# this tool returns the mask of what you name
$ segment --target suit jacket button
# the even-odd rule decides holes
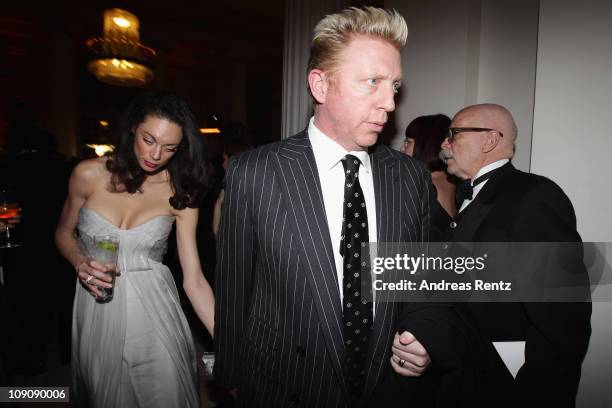
[[[453,220],[450,224],[450,228],[454,229],[455,228],[457,227],[457,223],[454,221]]]
[[[299,346],[296,348],[296,352],[299,356],[304,357],[305,357],[306,353],[306,351],[303,346]]]
[[[299,404],[299,397],[295,395],[292,395],[289,400],[289,401],[292,406],[295,406]]]

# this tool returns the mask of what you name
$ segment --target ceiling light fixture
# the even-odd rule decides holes
[[[93,56],[88,68],[99,80],[110,85],[125,86],[142,86],[153,80],[153,73],[150,66],[156,54],[154,50],[140,43],[139,30],[139,21],[136,16],[124,10],[116,9],[104,10],[104,28],[103,37],[98,37],[87,40],[86,44]]]

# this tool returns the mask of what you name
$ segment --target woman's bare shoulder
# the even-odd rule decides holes
[[[76,166],[73,171],[73,175],[76,179],[88,182],[92,182],[99,181],[103,178],[108,177],[109,173],[106,168],[106,164],[107,158],[101,157],[103,158],[96,158],[84,160],[80,162]]]
[[[78,194],[88,197],[95,191],[106,188],[110,179],[110,173],[106,168],[106,164],[107,158],[95,158],[93,159],[83,160],[73,170],[70,181],[70,186],[71,190]]]

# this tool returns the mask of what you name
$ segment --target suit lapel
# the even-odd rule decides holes
[[[374,192],[376,205],[377,243],[384,243],[397,241],[400,237],[392,237],[391,223],[394,218],[398,221],[400,209],[396,200],[392,199],[393,191],[398,192],[400,188],[399,183],[399,172],[393,168],[399,164],[387,150],[378,148],[370,157],[373,175]],[[370,355],[364,395],[370,395],[379,380],[385,364],[389,364],[387,356],[390,352],[389,347],[389,341],[392,331],[396,313],[396,305],[392,302],[376,303],[376,310],[370,342]],[[393,216],[398,213],[398,217]]]
[[[394,187],[399,191],[398,181],[399,177],[399,171],[393,171],[394,165],[398,165],[391,155],[386,149],[378,149],[370,156],[373,176],[377,218],[377,238],[378,242],[388,242],[392,239],[389,224],[393,218],[393,214],[400,209],[395,207],[395,203],[391,197]]]
[[[344,344],[341,301],[339,292],[337,276],[318,172],[312,149],[306,130],[300,134],[283,142],[279,148],[278,159],[275,163],[277,173],[279,177],[283,197],[286,201],[292,229],[296,237],[301,260],[320,320],[327,347],[332,358],[333,365],[344,392],[348,397],[342,366],[345,351]]]
[[[515,170],[511,163],[507,163],[498,170],[488,181],[476,197],[473,202],[468,205],[457,217],[457,228],[450,238],[451,241],[458,242],[472,242],[480,226],[490,211],[493,205],[493,199],[497,192],[499,183],[507,172]]]

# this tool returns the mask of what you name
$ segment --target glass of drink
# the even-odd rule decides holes
[[[94,236],[94,249],[92,254],[93,259],[104,266],[107,274],[111,277],[112,288],[99,287],[98,289],[102,295],[95,300],[99,303],[106,303],[112,300],[117,270],[117,264],[119,245],[119,239],[118,235],[109,234],[105,235],[98,235]]]
[[[211,379],[213,378],[213,372],[215,360],[215,354],[212,352],[204,352],[202,358],[204,370],[204,377]]]
[[[9,189],[0,189],[0,221],[4,226],[4,233],[1,241],[0,242],[0,248],[12,248],[21,246],[21,244],[15,241],[14,237],[11,237],[11,232],[10,221],[15,218],[16,218],[19,213],[20,208],[17,202],[15,193]]]

